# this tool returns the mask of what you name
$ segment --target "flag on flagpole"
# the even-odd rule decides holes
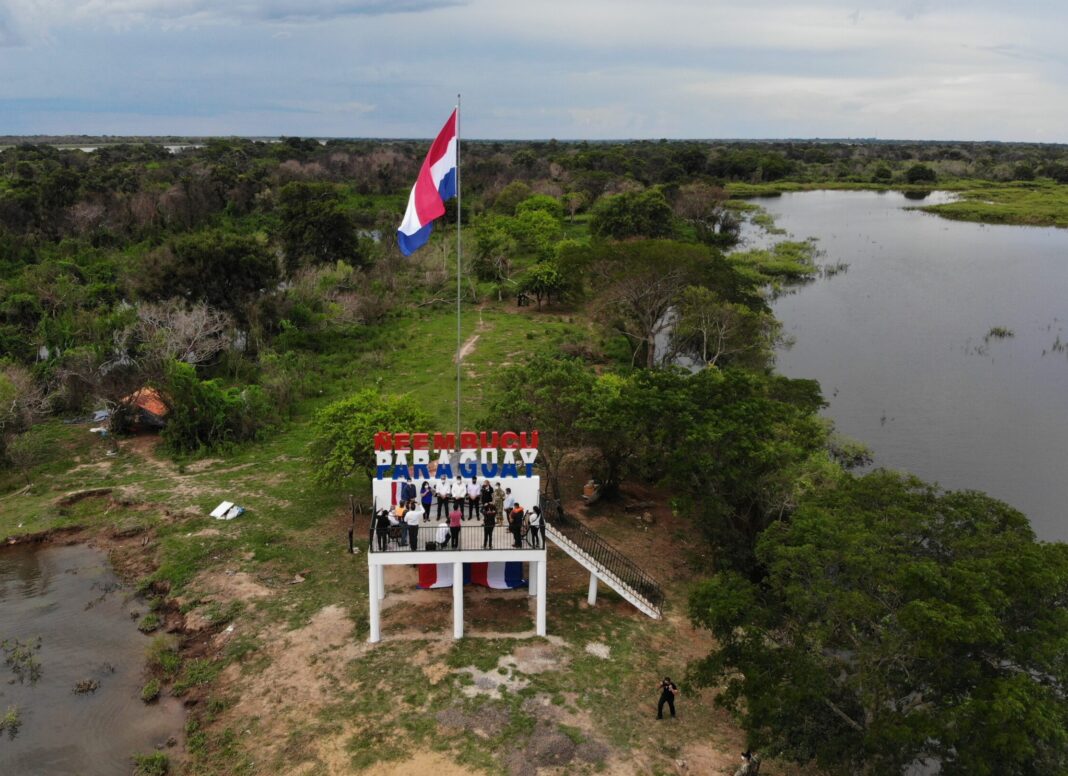
[[[409,256],[428,241],[432,228],[432,222],[445,213],[444,201],[457,196],[457,113],[455,109],[431,146],[422,166],[416,182],[411,191],[406,213],[398,230],[398,245],[404,255]]]

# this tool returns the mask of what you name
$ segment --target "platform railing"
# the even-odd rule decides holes
[[[470,551],[487,549],[500,550],[527,550],[544,548],[544,537],[525,525],[519,533],[519,545],[516,547],[516,537],[504,521],[497,523],[488,537],[482,518],[470,518],[463,522],[454,536],[450,527],[435,519],[421,522],[413,527],[406,524],[393,525],[375,509],[371,516],[368,539],[370,552],[395,552]]]

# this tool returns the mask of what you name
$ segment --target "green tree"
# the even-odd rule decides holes
[[[517,216],[530,211],[542,211],[547,213],[558,221],[563,220],[564,208],[560,201],[549,195],[538,194],[527,198],[521,202],[516,206],[515,212]]]
[[[673,232],[673,214],[670,204],[659,189],[654,188],[639,192],[629,192],[604,197],[593,207],[590,225],[591,233],[599,237],[620,240],[637,237],[657,238],[670,237]]]
[[[534,209],[518,213],[516,217],[506,222],[510,233],[515,239],[520,250],[541,260],[545,260],[552,257],[557,243],[562,235],[562,226],[559,219],[544,210]]]
[[[304,266],[342,261],[358,266],[367,265],[369,258],[368,251],[359,239],[353,218],[345,207],[343,195],[337,186],[327,183],[292,182],[283,186],[278,195],[278,214],[281,221],[279,235],[284,250],[286,272],[291,275]]]
[[[887,183],[891,181],[893,176],[893,172],[890,166],[885,163],[879,163],[872,172],[872,181],[879,183]]]
[[[544,261],[530,267],[524,275],[522,286],[523,290],[534,295],[539,310],[544,298],[548,304],[554,295],[560,296],[565,287],[565,281],[554,262]]]
[[[906,179],[908,183],[933,183],[937,181],[937,174],[933,169],[921,163],[915,163],[906,172]]]
[[[684,290],[676,308],[671,343],[673,352],[684,355],[705,366],[716,366],[726,363],[739,364],[758,369],[768,366],[772,356],[772,349],[780,327],[772,314],[761,311],[755,311],[743,305],[725,301],[713,289],[692,285]]]
[[[161,393],[170,411],[161,436],[172,451],[179,454],[194,454],[209,451],[231,443],[238,443],[254,439],[275,420],[275,411],[268,401],[265,393],[257,386],[223,388],[218,380],[200,381],[193,366],[179,361],[174,361],[168,366]]]
[[[938,762],[941,774],[1065,774],[1068,762],[1068,545],[1037,543],[1024,515],[995,500],[975,492],[947,493],[893,473],[877,472],[807,498],[791,519],[768,527],[756,550],[767,576],[758,583],[724,572],[697,585],[688,603],[693,622],[716,635],[717,649],[692,667],[692,678],[700,685],[724,687],[717,701],[739,716],[753,745],[799,762],[814,761],[832,773],[896,774],[915,761]]]
[[[337,484],[354,475],[373,477],[376,470],[376,461],[374,451],[374,434],[383,431],[416,431],[428,429],[432,421],[429,415],[408,396],[384,396],[371,389],[365,389],[357,394],[329,405],[317,413],[313,422],[314,437],[310,448],[317,481],[326,484]]]
[[[603,324],[627,338],[635,364],[642,361],[648,369],[659,365],[657,342],[671,327],[670,311],[678,305],[684,290],[691,285],[707,285],[719,288],[730,299],[740,290],[739,277],[719,256],[703,246],[660,240],[634,240],[571,247],[561,253],[558,263],[565,277],[583,277],[592,301],[594,314]]]
[[[518,251],[518,243],[508,229],[508,219],[498,216],[490,216],[480,220],[475,229],[475,254],[472,263],[472,268],[479,280],[497,283],[498,301],[501,299],[503,286],[509,276],[511,268],[511,257]]]
[[[492,211],[508,216],[514,216],[518,205],[532,195],[532,191],[529,185],[522,181],[515,180],[504,187],[493,200]]]
[[[674,199],[673,207],[675,215],[693,228],[699,242],[725,249],[729,249],[738,243],[740,238],[741,220],[726,206],[727,194],[723,189],[703,183],[694,183],[680,187]]]
[[[560,498],[559,475],[564,456],[576,443],[576,424],[585,411],[585,402],[595,378],[580,360],[541,354],[501,370],[495,382],[504,388],[488,402],[486,423],[503,428],[539,430],[539,463],[543,468],[551,495]]]
[[[250,304],[262,294],[274,290],[280,279],[278,262],[265,243],[256,237],[235,235],[217,230],[209,230],[180,236],[162,248],[147,255],[135,283],[140,287],[141,295],[150,300],[178,298],[191,302],[202,301],[212,307],[232,315],[241,323],[247,323]]]

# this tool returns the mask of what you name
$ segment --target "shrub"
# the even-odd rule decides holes
[[[170,410],[167,424],[162,435],[169,448],[176,453],[199,453],[230,443],[236,443],[256,438],[261,430],[275,422],[276,416],[267,394],[258,386],[222,388],[217,380],[202,381],[197,376],[193,366],[180,362],[172,362],[167,369],[165,391]]]
[[[141,691],[141,698],[144,703],[151,703],[158,699],[161,691],[161,686],[159,680],[156,678],[151,678],[144,686]]]
[[[368,388],[353,396],[329,405],[317,414],[314,421],[314,438],[311,451],[317,479],[323,483],[339,482],[357,472],[370,476],[374,474],[375,460],[373,445],[374,434],[385,429],[409,429],[413,431],[428,428],[431,417],[407,396],[383,396]]]
[[[164,776],[169,772],[170,766],[169,759],[167,755],[161,752],[155,752],[150,754],[140,754],[134,756],[134,760],[135,766],[134,770],[135,776]]]

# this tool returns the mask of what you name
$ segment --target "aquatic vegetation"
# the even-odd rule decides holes
[[[41,640],[39,636],[34,643],[23,642],[18,639],[6,639],[0,642],[0,648],[5,654],[5,661],[17,678],[20,684],[28,679],[31,684],[36,683],[41,675],[41,664],[33,654],[41,648]]]
[[[1005,339],[1014,337],[1015,335],[1014,331],[1006,327],[1000,326],[993,326],[984,337],[984,341],[988,342],[992,339]]]
[[[18,707],[10,706],[0,720],[0,735],[6,732],[10,740],[15,738],[22,723],[19,712]]]

